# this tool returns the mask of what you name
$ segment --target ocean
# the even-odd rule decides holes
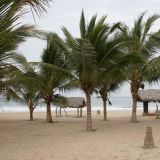
[[[130,97],[110,97],[109,99],[112,104],[113,105],[109,105],[108,103],[108,110],[111,111],[129,111],[131,110],[132,102],[132,98]],[[0,113],[5,112],[28,112],[28,107],[24,104],[17,103],[12,101],[8,102],[3,98],[0,98]],[[96,97],[92,97],[92,110],[96,111],[97,110],[103,110],[103,104],[101,100],[101,98]],[[35,112],[41,112],[46,111],[46,105],[43,103],[41,103],[36,107]],[[155,111],[156,109],[156,104],[154,103],[149,103],[149,110],[151,110]],[[144,103],[138,102],[138,110],[142,110],[143,104]],[[54,111],[56,107],[54,106],[52,106],[52,110]],[[74,109],[68,108],[65,110],[76,110]]]

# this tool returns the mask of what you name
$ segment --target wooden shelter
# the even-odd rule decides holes
[[[137,100],[141,102],[143,102],[143,108],[144,114],[148,114],[148,103],[151,102],[160,102],[160,90],[156,89],[148,89],[146,90],[139,90],[138,92],[138,96]]]
[[[65,110],[65,108],[76,108],[77,110],[77,117],[82,117],[82,110],[86,105],[85,99],[82,97],[66,97],[66,103],[62,105],[57,105],[57,107],[60,107],[60,113],[59,111],[61,117],[61,109],[63,108],[66,114],[67,116],[67,114]],[[57,115],[57,110],[56,113]]]

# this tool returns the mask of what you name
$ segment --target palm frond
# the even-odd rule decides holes
[[[86,27],[84,13],[82,9],[82,11],[80,21],[80,25],[79,23],[80,27],[80,33],[82,38],[85,38],[86,34]]]
[[[146,37],[146,36],[150,30],[156,20],[160,18],[160,16],[157,14],[153,14],[155,15],[150,16],[147,20],[144,25],[144,32],[142,38],[142,42],[144,42]]]

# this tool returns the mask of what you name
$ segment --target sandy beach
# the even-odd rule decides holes
[[[100,116],[93,113],[93,127],[98,129],[94,132],[85,132],[85,117],[81,118],[76,118],[74,117],[68,118],[64,116],[61,118],[53,118],[56,122],[48,125],[45,121],[45,113],[34,113],[35,121],[31,122],[27,120],[29,115],[26,113],[0,113],[0,160],[159,160],[160,146],[160,120],[156,120],[154,116],[148,116],[143,117],[141,112],[138,112],[138,118],[140,122],[133,124],[129,123],[130,117],[130,112],[126,111],[123,112],[111,111],[108,113],[109,121],[102,121],[102,115]],[[155,144],[158,148],[153,149],[149,150],[142,149],[144,141],[145,133],[146,126],[153,126],[153,133]]]

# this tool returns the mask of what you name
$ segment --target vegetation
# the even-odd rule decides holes
[[[143,88],[144,87],[143,83],[148,76],[149,79],[150,75],[146,73],[152,73],[148,70],[151,69],[151,65],[153,66],[157,66],[158,62],[152,60],[156,53],[158,53],[158,50],[160,46],[159,39],[159,32],[151,33],[151,29],[155,21],[157,21],[160,17],[159,15],[153,15],[149,17],[146,21],[143,21],[145,13],[142,13],[134,23],[134,27],[130,30],[126,28],[124,33],[126,37],[127,41],[131,41],[131,45],[128,50],[129,53],[135,55],[139,55],[144,60],[138,64],[136,64],[130,65],[128,74],[129,72],[128,79],[130,80],[130,84],[131,88],[130,88],[133,101],[132,107],[132,111],[131,122],[137,122],[136,112],[137,108],[137,102],[138,92],[139,88]],[[156,75],[154,76],[158,76],[160,75]]]
[[[95,14],[87,24],[83,11],[81,15],[79,29],[80,33],[80,37],[74,37],[64,26],[63,31],[65,39],[60,38],[56,33],[47,33],[43,34],[47,40],[47,45],[42,54],[42,62],[36,63],[36,71],[32,63],[29,63],[20,55],[15,52],[20,43],[24,42],[27,37],[39,36],[42,32],[38,31],[34,25],[22,25],[18,24],[18,20],[25,12],[26,6],[30,6],[33,18],[35,14],[41,17],[49,4],[50,0],[2,0],[0,3],[0,94],[4,94],[9,99],[13,99],[27,104],[30,111],[30,120],[33,120],[33,112],[40,98],[43,98],[47,109],[47,114],[46,118],[47,122],[53,123],[51,111],[51,104],[55,104],[64,101],[64,97],[60,96],[57,91],[71,90],[79,87],[85,94],[87,107],[87,121],[86,130],[90,131],[94,130],[92,125],[91,102],[91,96],[94,92],[100,94],[103,102],[104,115],[103,119],[107,121],[107,105],[109,92],[114,91],[120,87],[123,82],[129,81],[133,101],[131,122],[137,122],[136,112],[137,108],[138,89],[144,88],[143,82],[147,82],[151,83],[159,80],[160,76],[160,57],[154,55],[159,52],[160,44],[160,31],[156,32],[151,32],[152,26],[160,17],[159,15],[153,15],[144,21],[144,12],[139,16],[131,29],[119,22],[112,25],[106,24],[106,16],[102,16],[98,21]]]
[[[12,64],[16,62],[12,62],[13,58],[17,56],[15,52],[20,43],[25,42],[26,38],[32,36],[36,36],[36,32],[37,32],[36,28],[32,25],[27,25],[29,24],[22,25],[18,22],[21,16],[27,12],[26,7],[31,9],[32,12],[33,10],[33,15],[36,14],[41,17],[43,13],[46,12],[46,6],[48,6],[50,0],[22,0],[1,0],[0,3],[0,93],[4,92],[4,87],[5,89],[4,82],[3,84],[5,74],[6,74],[14,70],[15,68]],[[8,60],[9,61],[11,62],[9,64]]]
[[[29,63],[28,63],[26,59],[22,57],[21,56],[21,64],[21,69],[17,69],[15,72],[11,72],[10,74],[11,80],[8,81],[7,88],[7,93],[6,91],[7,98],[8,100],[12,99],[12,100],[17,102],[26,104],[27,105],[30,112],[30,121],[33,121],[33,114],[34,110],[38,104],[41,97],[41,91],[40,93],[41,84],[38,78],[38,76],[33,65]],[[23,60],[22,62],[22,58],[23,58]],[[19,59],[19,56],[18,57]]]
[[[102,97],[104,104],[104,120],[108,119],[106,118],[106,110],[107,92],[112,88],[116,86],[121,82],[123,76],[123,80],[126,78],[122,71],[131,64],[136,61],[136,64],[140,58],[125,52],[122,48],[124,47],[126,43],[119,30],[121,30],[121,24],[117,23],[112,26],[107,26],[105,23],[106,16],[102,17],[97,23],[96,20],[96,16],[92,17],[88,25],[85,24],[85,19],[83,11],[82,13],[80,23],[80,29],[81,37],[77,38],[73,37],[66,28],[62,28],[66,38],[65,42],[59,37],[55,33],[54,38],[57,43],[62,49],[65,54],[68,65],[69,72],[76,78],[70,83],[72,88],[78,87],[84,92],[86,96],[87,110],[87,124],[86,131],[93,131],[92,125],[91,106],[91,96],[93,92],[94,92],[96,88]],[[114,73],[116,72],[119,76],[115,79]]]
[[[63,97],[57,94],[56,93],[58,89],[63,87],[63,85],[67,83],[69,73],[67,71],[67,64],[63,53],[61,49],[55,45],[54,39],[52,35],[53,34],[50,34],[47,39],[47,46],[44,50],[42,56],[42,61],[40,69],[39,80],[42,84],[41,93],[44,100],[47,106],[47,114],[46,118],[47,122],[51,123],[53,122],[51,112],[51,103],[53,103],[57,102],[58,99],[63,101]]]

